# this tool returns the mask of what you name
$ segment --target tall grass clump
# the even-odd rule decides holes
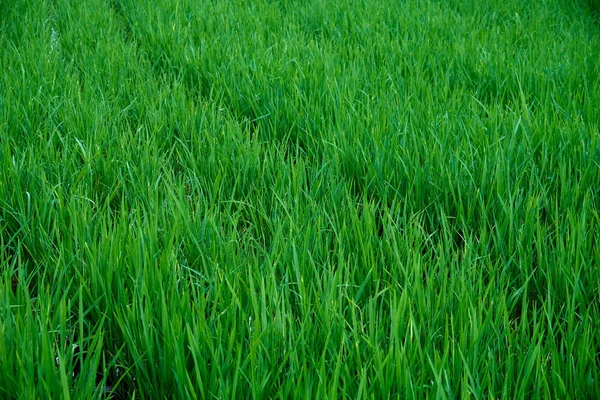
[[[11,0],[0,3],[0,339],[0,398],[600,398],[600,68],[600,33],[593,3],[556,0],[526,1],[324,1],[146,0],[25,1]]]

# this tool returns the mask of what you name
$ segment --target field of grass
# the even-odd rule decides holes
[[[67,398],[382,398],[600,398],[600,27],[593,2],[558,0],[412,0],[396,1],[356,0],[163,0],[0,0],[0,399]]]

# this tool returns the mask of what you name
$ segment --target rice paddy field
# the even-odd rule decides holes
[[[384,2],[372,0],[163,0],[0,0],[0,398],[7,399],[200,398],[422,399],[600,398],[600,30],[597,2],[556,0],[409,0]]]

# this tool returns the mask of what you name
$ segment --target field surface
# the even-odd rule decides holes
[[[0,0],[0,399],[204,398],[421,399],[600,398],[600,27],[594,2],[558,0],[521,1],[351,0],[163,0]]]

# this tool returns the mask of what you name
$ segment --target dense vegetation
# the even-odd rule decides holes
[[[0,13],[0,398],[15,398],[265,398],[600,398],[600,31],[593,2],[557,0],[428,1],[144,0],[1,0]]]

